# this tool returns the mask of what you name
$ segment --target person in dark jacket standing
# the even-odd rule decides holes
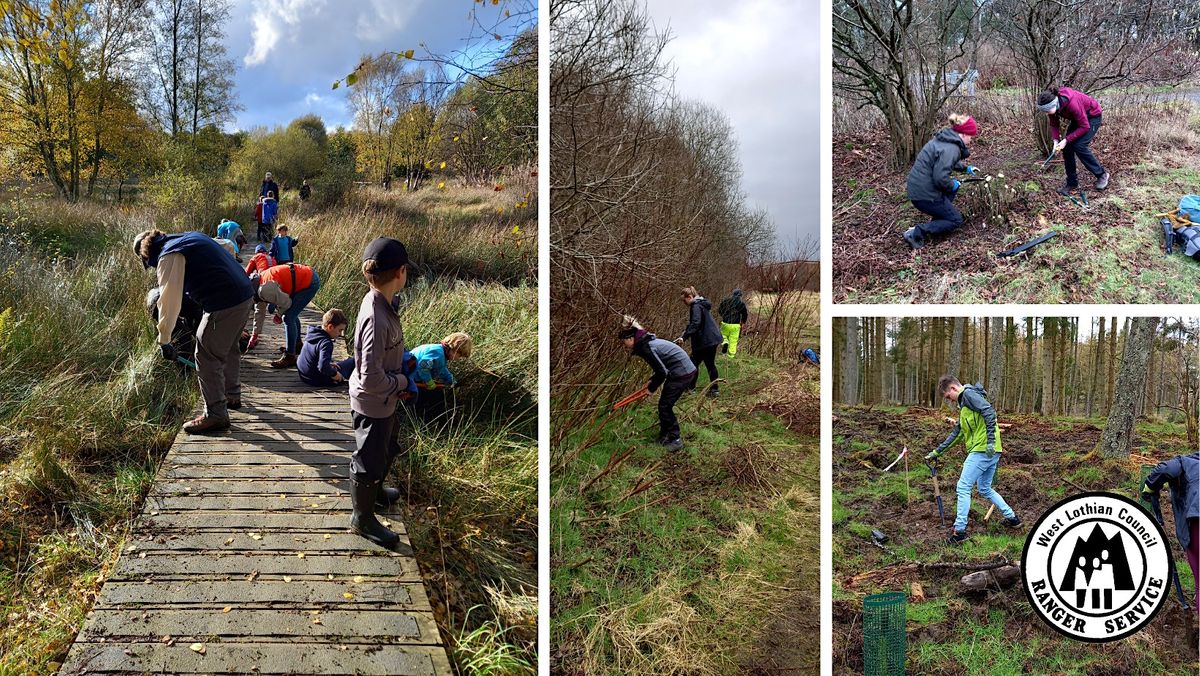
[[[1148,502],[1157,501],[1159,491],[1165,483],[1170,487],[1173,515],[1177,537],[1194,576],[1197,594],[1192,603],[1192,609],[1200,614],[1200,452],[1173,457],[1159,464],[1148,475],[1142,490],[1143,498]]]
[[[716,382],[719,376],[715,361],[717,350],[723,340],[722,335],[711,312],[711,302],[699,295],[695,287],[685,287],[682,292],[682,300],[689,308],[689,321],[684,332],[675,342],[680,345],[690,338],[692,349],[691,361],[697,368],[702,362],[705,366],[712,385],[709,390],[709,396],[714,397],[718,395],[718,386]],[[696,386],[694,382],[691,390]]]
[[[742,293],[741,289],[735,289],[730,297],[723,300],[718,307],[718,313],[721,318],[720,332],[723,338],[721,351],[731,357],[736,355],[741,329],[748,319],[748,310],[742,298]]]
[[[627,351],[645,361],[654,370],[646,389],[652,393],[662,388],[658,404],[660,431],[658,442],[664,445],[668,451],[674,452],[683,448],[678,419],[673,409],[674,405],[686,390],[694,386],[699,370],[691,361],[682,348],[668,341],[660,339],[643,328],[628,316],[618,336]]]
[[[306,201],[311,195],[311,188],[309,184],[307,179],[304,179],[301,186],[299,190],[299,196],[302,201]]]
[[[1056,191],[1068,197],[1078,186],[1076,156],[1096,178],[1094,186],[1097,190],[1106,190],[1111,175],[1099,162],[1090,148],[1091,142],[1102,124],[1102,109],[1095,99],[1081,92],[1065,87],[1053,87],[1040,93],[1037,100],[1038,110],[1048,116],[1051,135],[1055,142],[1054,152],[1062,151],[1066,178],[1065,184]],[[1067,124],[1065,135],[1061,127],[1064,120]]]
[[[278,198],[281,194],[277,183],[273,180],[273,176],[271,172],[266,172],[265,177],[260,188],[260,198],[266,198],[269,196]]]
[[[134,237],[134,250],[146,268],[156,267],[158,285],[161,290],[158,302],[158,340],[161,354],[166,361],[177,362],[178,353],[171,341],[185,294],[201,306],[204,314],[196,333],[195,360],[204,407],[203,414],[183,425],[186,433],[203,433],[227,429],[230,425],[228,410],[241,408],[239,337],[253,303],[254,288],[238,264],[219,244],[203,233],[191,232],[169,235],[153,228]]]
[[[904,240],[914,249],[922,248],[930,236],[948,233],[962,226],[964,219],[961,212],[952,204],[962,183],[950,175],[953,170],[975,175],[979,169],[963,162],[970,154],[968,148],[979,131],[973,117],[953,113],[948,120],[950,126],[942,130],[920,150],[907,178],[907,197],[916,209],[932,217],[929,222],[910,228],[903,233]]]

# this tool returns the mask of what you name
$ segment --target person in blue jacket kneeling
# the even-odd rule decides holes
[[[317,386],[333,386],[345,383],[353,371],[355,363],[353,356],[337,362],[332,360],[334,341],[343,335],[348,325],[348,320],[342,310],[334,308],[327,311],[323,316],[321,326],[310,326],[297,360],[297,365],[300,379],[307,384]]]

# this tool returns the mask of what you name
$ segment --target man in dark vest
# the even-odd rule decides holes
[[[195,360],[204,407],[203,414],[183,425],[184,432],[201,433],[224,430],[230,426],[228,410],[241,408],[238,340],[253,303],[254,291],[249,279],[233,258],[211,238],[200,232],[169,234],[153,229],[136,235],[134,249],[146,268],[156,267],[160,295],[158,301],[158,342],[163,359],[175,362],[178,355],[171,339],[185,294],[201,306],[204,314],[196,334]]]

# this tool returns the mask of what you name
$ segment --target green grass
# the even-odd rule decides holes
[[[690,395],[677,406],[688,446],[672,457],[651,441],[657,430],[654,405],[639,404],[608,425],[596,444],[583,449],[576,460],[552,474],[551,545],[551,588],[555,601],[552,635],[558,669],[598,674],[666,672],[723,673],[736,668],[738,656],[753,648],[769,610],[798,579],[816,592],[816,568],[803,564],[805,550],[816,560],[818,503],[814,484],[801,489],[797,475],[820,476],[816,440],[799,437],[767,413],[750,413],[757,389],[775,369],[764,361],[740,355],[736,362],[721,358],[722,377],[729,379],[715,405]],[[739,485],[732,477],[727,454],[733,448],[753,448],[767,486]],[[581,492],[614,455],[633,448],[631,458]],[[622,499],[640,480],[662,481],[644,493]],[[588,437],[588,429],[570,435],[567,446],[574,447]]]
[[[191,411],[196,399],[195,382],[159,360],[142,301],[153,280],[127,248],[134,235],[161,216],[152,209],[117,210],[90,203],[72,205],[16,193],[0,209],[0,361],[0,618],[0,673],[52,673],[82,623],[105,568],[111,566],[183,416]],[[395,196],[367,193],[346,207],[285,213],[295,236],[301,237],[300,259],[317,267],[324,281],[317,305],[341,304],[353,321],[365,287],[359,272],[361,247],[378,234],[406,240],[416,265],[402,309],[408,344],[434,342],[455,329],[469,331],[476,341],[472,358],[452,365],[461,385],[450,394],[453,414],[424,425],[414,420],[403,433],[410,453],[394,470],[410,487],[411,502],[406,525],[423,567],[445,582],[431,585],[436,618],[463,673],[527,673],[536,656],[537,292],[530,284],[533,208],[503,217],[493,210],[514,196],[460,187],[452,192]],[[251,222],[231,206],[227,214]]]

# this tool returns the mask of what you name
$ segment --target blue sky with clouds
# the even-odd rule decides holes
[[[738,2],[710,0],[648,0],[648,10],[659,32],[669,28],[674,38],[665,55],[676,64],[676,92],[684,98],[700,100],[726,113],[736,131],[744,172],[743,186],[753,204],[769,210],[786,253],[791,253],[789,243],[811,241],[814,254],[819,243],[820,211],[820,182],[819,1],[742,0]]]
[[[496,15],[504,6],[476,5],[470,0],[234,0],[224,42],[237,69],[234,80],[239,102],[245,109],[237,113],[234,125],[237,129],[282,125],[303,114],[318,113],[330,128],[351,123],[344,87],[331,91],[331,84],[351,71],[364,55],[389,50],[416,50],[418,56],[426,51],[419,46],[423,42],[431,53],[444,54],[466,48],[472,25],[468,15],[474,4],[485,17]]]

